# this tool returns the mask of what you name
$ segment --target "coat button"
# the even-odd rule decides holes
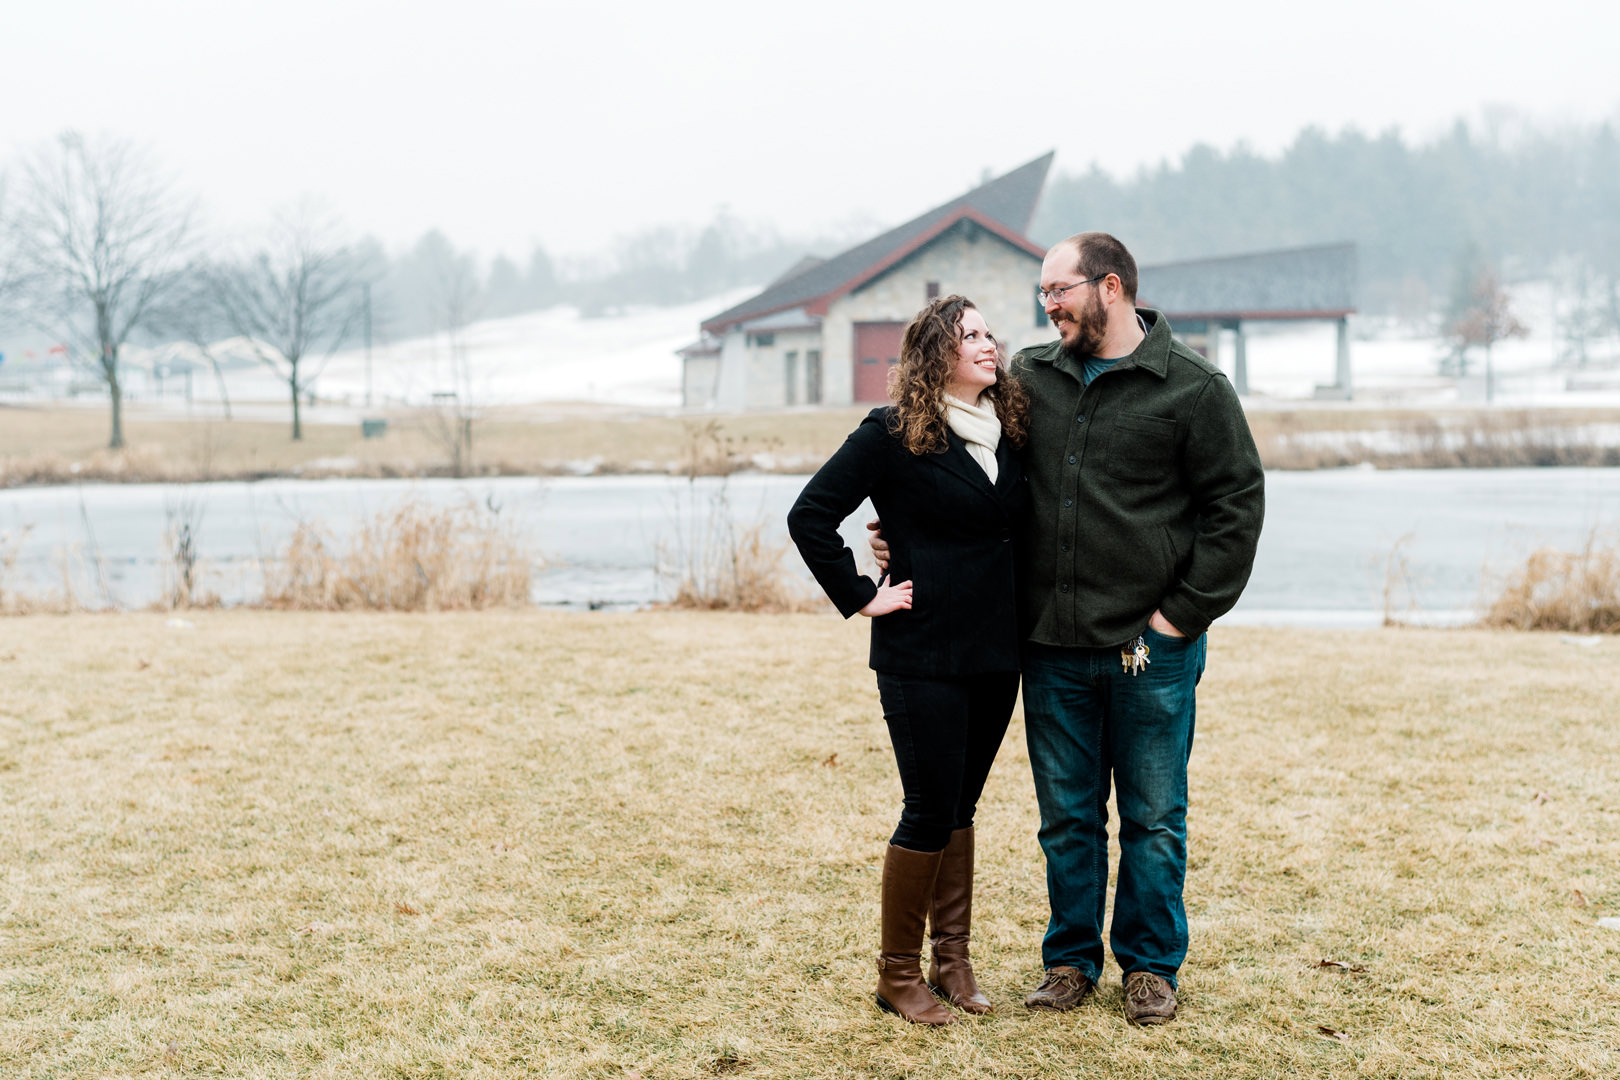
[[[1061,549],[1064,553],[1069,551],[1069,544],[1065,543],[1061,545]]]
[[[1082,415],[1078,415],[1076,418],[1076,423],[1084,423],[1086,418]]]
[[[1066,594],[1069,590],[1069,585],[1065,583],[1060,586],[1060,590]]]
[[[1076,463],[1076,457],[1072,455],[1068,459],[1068,463],[1072,465]]]
[[[1064,504],[1065,508],[1066,507],[1072,506],[1074,500],[1070,499],[1065,499]]]

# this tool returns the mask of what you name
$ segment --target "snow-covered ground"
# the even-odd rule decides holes
[[[681,363],[674,350],[696,339],[700,322],[754,293],[748,287],[682,306],[636,310],[592,319],[569,307],[477,322],[463,330],[474,407],[570,402],[649,408],[679,408]],[[1493,351],[1496,403],[1505,406],[1620,406],[1620,339],[1589,342],[1589,367],[1578,370],[1562,359],[1567,347],[1560,325],[1557,293],[1549,283],[1533,283],[1512,289],[1513,310],[1529,328],[1529,336],[1499,343]],[[1436,333],[1418,336],[1394,326],[1352,318],[1352,376],[1356,404],[1440,408],[1484,403],[1483,356],[1474,349],[1468,379],[1438,374],[1449,347]],[[1294,408],[1313,399],[1316,387],[1334,381],[1337,329],[1330,323],[1254,323],[1246,324],[1251,408]],[[374,343],[371,361],[372,409],[429,403],[435,394],[459,389],[446,336],[442,334],[393,343]],[[366,409],[367,385],[364,350],[350,349],[307,365],[321,372],[314,388],[323,404],[306,415],[310,422],[352,422]],[[226,346],[215,352],[234,358],[225,375],[236,415],[281,419],[288,389],[243,348]],[[128,348],[126,386],[131,401],[182,409],[188,405],[185,379],[171,376],[159,383],[152,371],[169,358],[194,352],[183,345],[154,349]],[[192,406],[205,408],[220,397],[211,371],[194,371],[188,387]],[[1224,332],[1218,358],[1230,373],[1235,351],[1232,332]],[[63,369],[50,390],[43,386],[29,396],[58,396],[69,380]],[[16,386],[0,378],[0,395]]]

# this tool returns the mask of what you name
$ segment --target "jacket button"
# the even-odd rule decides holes
[[[1076,463],[1076,457],[1072,455],[1068,459],[1068,463],[1072,465]]]
[[[1061,549],[1064,553],[1069,551],[1069,544],[1065,543],[1061,545]]]
[[[1076,423],[1084,423],[1086,418],[1082,415],[1078,415],[1076,418]]]
[[[1060,586],[1060,590],[1066,594],[1069,590],[1069,585],[1065,583]]]
[[[1064,504],[1065,508],[1066,507],[1072,506],[1074,500],[1070,499],[1065,499]]]

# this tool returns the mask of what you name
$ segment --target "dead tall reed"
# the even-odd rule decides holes
[[[0,532],[0,615],[28,614],[37,608],[37,603],[30,595],[18,591],[15,583],[16,565],[19,559],[22,546],[32,528],[25,525],[18,529]]]
[[[686,549],[679,565],[673,606],[681,609],[781,613],[811,610],[821,607],[808,593],[807,587],[795,580],[784,563],[788,544],[770,542],[764,535],[764,523],[741,527],[732,522],[724,502],[715,502],[707,539],[700,547]]]
[[[1545,547],[1531,554],[1525,564],[1510,576],[1500,595],[1490,605],[1482,622],[1489,627],[1524,630],[1557,630],[1582,633],[1620,633],[1620,538],[1601,539],[1595,529],[1580,552],[1571,553]]]
[[[165,507],[166,526],[164,532],[163,595],[160,605],[171,609],[220,606],[221,600],[217,593],[204,590],[200,583],[203,568],[199,553],[198,538],[203,516],[203,503],[188,496],[174,502],[168,502]]]
[[[300,523],[284,550],[267,568],[263,603],[270,608],[305,610],[437,611],[525,606],[530,603],[534,560],[513,524],[488,505],[435,508],[412,502],[365,521],[341,552],[333,538],[317,524]]]
[[[692,610],[786,613],[820,608],[806,586],[784,565],[789,543],[769,541],[764,520],[745,525],[737,523],[729,495],[729,477],[749,462],[748,440],[732,440],[715,420],[686,426],[685,458],[681,471],[687,480],[685,493],[676,500],[674,544],[660,544],[658,574],[674,583],[673,607]],[[708,492],[700,492],[698,478],[711,478]]]

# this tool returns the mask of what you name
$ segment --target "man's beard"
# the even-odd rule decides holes
[[[1076,362],[1095,357],[1106,339],[1107,327],[1106,311],[1099,299],[1094,296],[1081,306],[1074,320],[1075,334],[1072,341],[1060,340],[1060,349],[1063,354]]]

